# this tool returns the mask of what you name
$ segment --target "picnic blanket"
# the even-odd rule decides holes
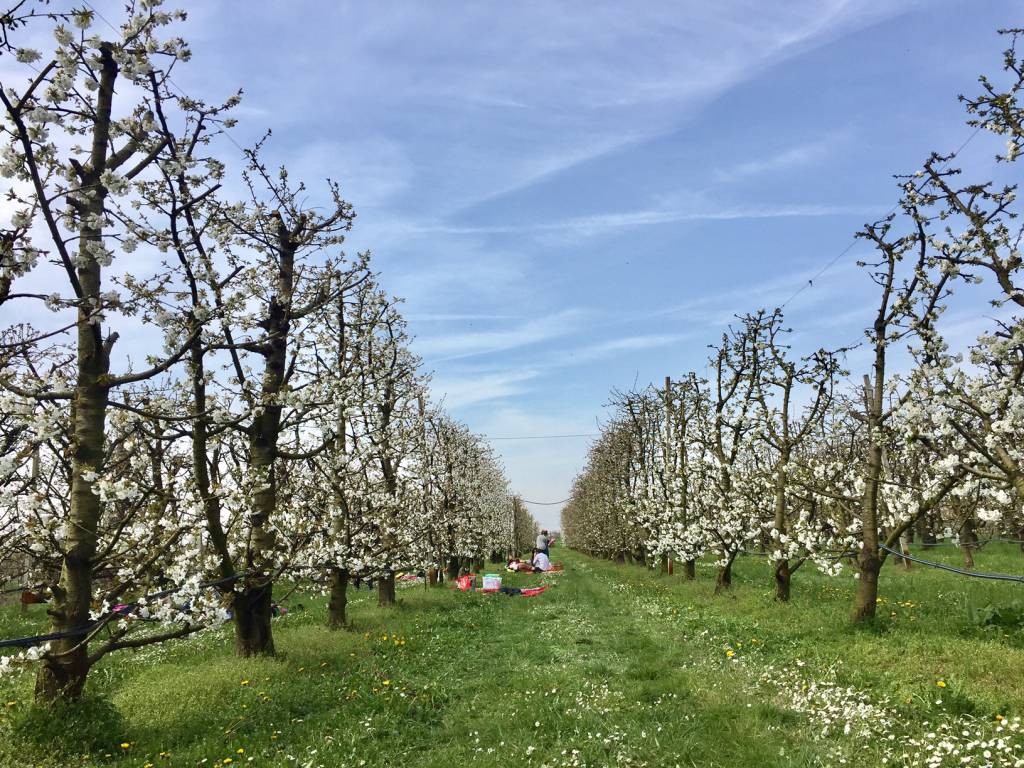
[[[495,594],[502,593],[510,596],[517,595],[521,595],[525,597],[532,597],[543,593],[548,588],[548,584],[538,587],[521,589],[504,586],[496,591],[489,590],[485,591],[481,588],[474,588],[476,576],[474,573],[458,577],[455,581],[455,588],[461,591],[466,592],[474,591],[486,594]]]

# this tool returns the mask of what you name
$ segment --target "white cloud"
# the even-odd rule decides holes
[[[415,234],[484,235],[546,233],[580,237],[592,237],[616,231],[650,226],[689,222],[722,221],[786,218],[807,218],[833,216],[877,216],[881,206],[851,205],[792,204],[788,205],[754,205],[732,206],[715,209],[681,209],[659,208],[603,213],[538,223],[525,222],[495,225],[470,226],[406,223],[407,231]]]
[[[485,402],[513,397],[521,394],[526,391],[525,383],[537,377],[537,372],[530,370],[514,370],[508,371],[476,374],[461,372],[455,376],[435,376],[431,383],[432,396],[435,401],[442,402],[448,409],[459,409]]]
[[[688,334],[649,334],[645,335],[628,336],[599,343],[574,352],[572,362],[581,363],[601,359],[615,354],[652,349],[672,345],[690,337]]]
[[[716,171],[715,180],[721,183],[729,183],[768,173],[777,173],[813,164],[823,160],[831,155],[849,136],[848,132],[827,136],[817,140],[794,146],[766,156],[745,161]]]
[[[587,314],[581,310],[570,309],[542,317],[527,320],[514,327],[494,330],[484,330],[432,336],[417,339],[414,346],[417,352],[427,358],[428,364],[466,357],[510,350],[567,335],[579,329]]]

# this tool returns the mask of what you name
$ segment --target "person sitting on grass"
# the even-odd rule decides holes
[[[532,562],[533,566],[541,571],[546,572],[551,570],[551,563],[547,554],[543,551],[538,551],[535,555]]]

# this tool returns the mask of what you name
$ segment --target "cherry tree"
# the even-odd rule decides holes
[[[61,533],[47,540],[61,561],[59,581],[50,584],[52,629],[62,635],[43,652],[36,693],[43,699],[80,696],[88,670],[104,654],[129,644],[123,637],[90,651],[93,604],[103,604],[94,591],[95,568],[133,527],[107,526],[115,502],[145,496],[146,488],[128,488],[112,439],[111,408],[130,413],[138,396],[133,391],[174,366],[187,352],[190,338],[179,339],[138,367],[129,362],[121,373],[113,370],[120,332],[130,329],[142,298],[133,282],[121,281],[124,294],[110,286],[111,280],[128,272],[126,258],[138,245],[141,235],[159,236],[138,211],[143,186],[169,158],[167,139],[154,116],[173,101],[165,76],[175,63],[189,59],[188,47],[179,37],[160,38],[162,28],[183,15],[164,12],[158,2],[128,3],[125,23],[108,38],[92,32],[93,14],[85,10],[52,20],[56,48],[48,58],[5,39],[5,48],[28,70],[23,87],[4,82],[0,95],[5,112],[0,172],[10,180],[9,193],[16,210],[4,238],[2,297],[4,306],[24,305],[21,314],[34,320],[13,345],[4,347],[5,363],[0,383],[30,413],[61,411],[69,426],[67,455],[53,458],[65,470],[67,507],[59,516]],[[58,371],[41,367],[43,350],[53,345],[69,352],[72,360]],[[156,642],[194,629],[187,619],[176,628],[150,635],[144,642]],[[50,440],[53,433],[37,432],[30,439],[38,447]],[[130,584],[124,580],[113,585],[111,595],[123,594]],[[125,434],[139,440],[135,427],[124,426]],[[42,292],[40,284],[60,285],[65,287]],[[104,614],[103,626],[117,622],[117,617]],[[130,569],[121,568],[118,577],[127,580]],[[177,103],[173,108],[188,111],[188,104]]]
[[[813,529],[807,525],[809,518],[803,504],[796,499],[791,489],[790,473],[794,455],[812,432],[818,428],[831,403],[835,378],[841,372],[835,354],[820,349],[798,361],[791,360],[784,339],[789,330],[784,328],[781,310],[746,317],[746,325],[757,338],[753,349],[761,358],[755,383],[755,396],[758,406],[757,427],[760,437],[768,448],[773,500],[772,518],[769,528],[772,549],[776,600],[789,601],[792,574],[807,561],[809,553],[818,549],[818,543],[804,534]]]

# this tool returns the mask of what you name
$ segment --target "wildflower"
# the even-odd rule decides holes
[[[391,683],[392,682],[388,679],[385,679],[382,684],[385,686],[389,686]]]
[[[120,745],[121,748],[126,750],[130,748],[131,744],[128,742],[122,742]]]
[[[938,688],[943,688],[947,687],[947,684],[942,680],[938,680],[936,684]]]
[[[250,680],[246,679],[243,679],[240,683],[240,685],[245,686],[249,685],[250,684]]]
[[[241,755],[245,753],[245,749],[243,748],[238,748],[235,753]]]

